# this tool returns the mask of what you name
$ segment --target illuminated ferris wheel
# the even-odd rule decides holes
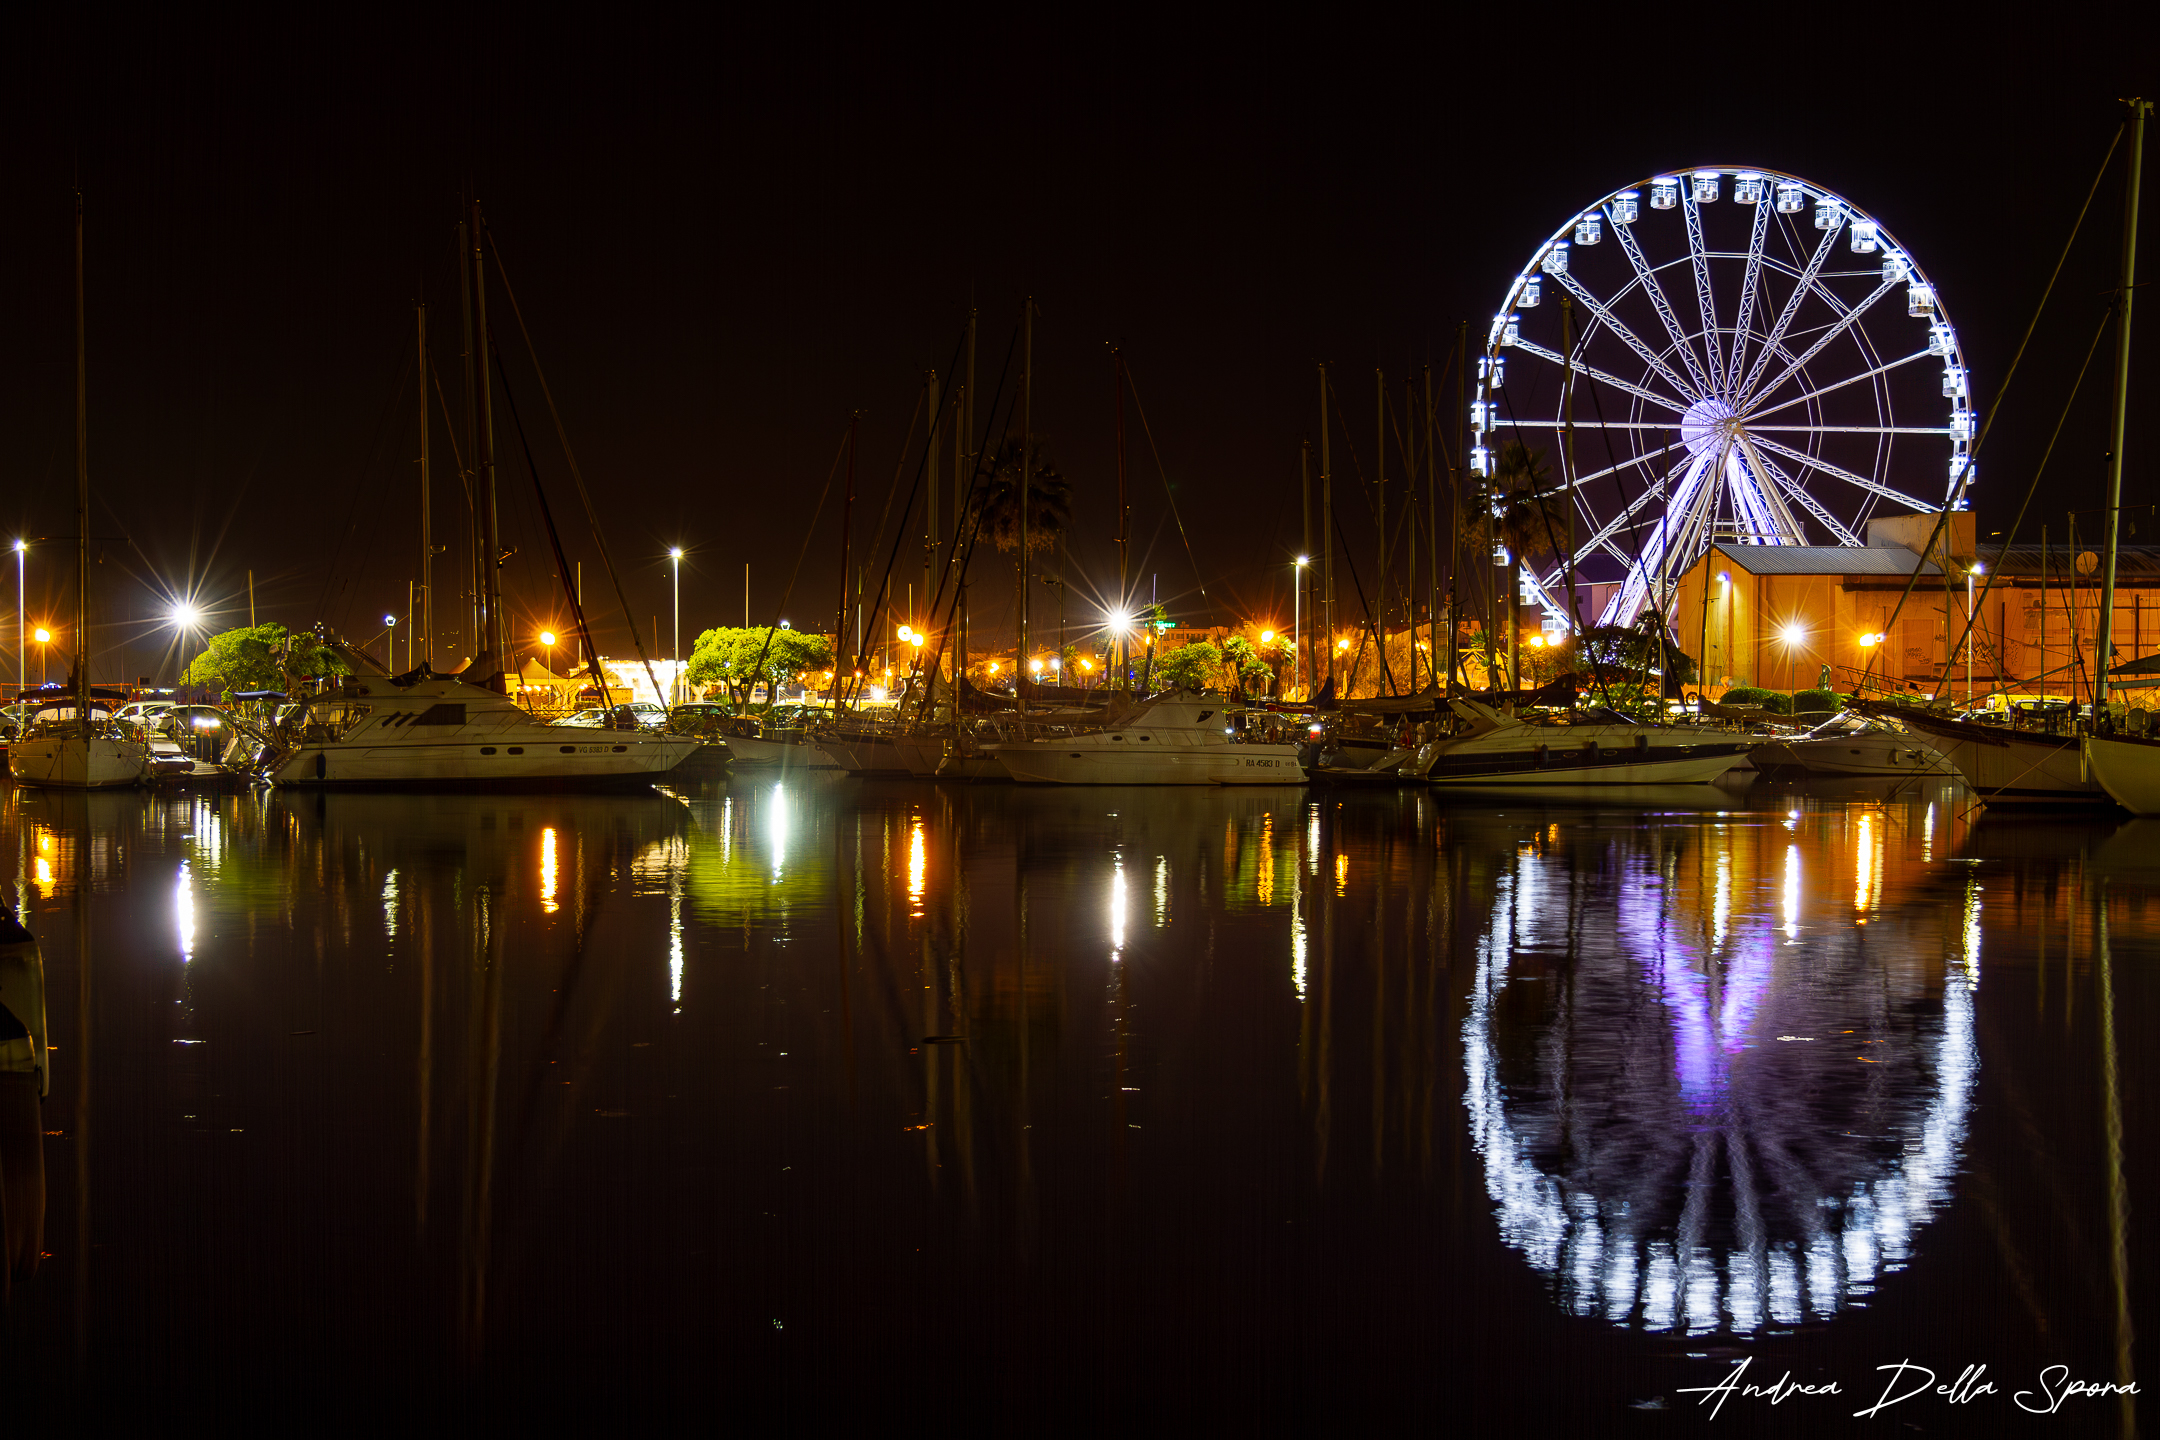
[[[1941,296],[1903,246],[1854,204],[1813,182],[1767,170],[1719,167],[1663,174],[1611,193],[1570,220],[1532,255],[1491,326],[1472,409],[1471,471],[1484,478],[1495,514],[1529,505],[1552,538],[1520,572],[1523,602],[1543,607],[1549,629],[1568,629],[1566,579],[1572,569],[1587,623],[1630,624],[1650,602],[1669,613],[1672,586],[1713,543],[1863,545],[1867,518],[1885,501],[1899,510],[1934,511],[1970,477],[1976,424],[1967,369]]]

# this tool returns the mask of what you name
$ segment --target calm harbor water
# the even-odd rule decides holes
[[[644,798],[0,794],[0,885],[41,942],[55,1055],[44,1115],[45,1262],[5,1317],[9,1392],[66,1411],[374,1418],[598,1412],[626,1426],[671,1413],[799,1426],[826,1417],[971,1433],[1240,1430],[1327,1433],[1572,1416],[1626,1433],[1741,1428],[2118,1433],[2135,1418],[2118,1399],[2056,1399],[2067,1383],[2133,1379],[2151,1312],[2160,895],[2157,823],[2000,820],[1948,789],[1773,784],[1574,799],[1312,791],[1055,790],[744,778]],[[1904,1360],[1951,1382],[1981,1364],[1994,1393],[1921,1394],[1859,1422]],[[1703,1395],[1746,1360],[1745,1381],[1839,1385],[1837,1396]]]

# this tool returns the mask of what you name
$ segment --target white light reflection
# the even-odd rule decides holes
[[[681,1014],[682,1005],[684,966],[684,948],[682,918],[682,874],[678,870],[671,880],[670,894],[669,941],[669,973],[670,997],[673,1013]]]
[[[1110,890],[1109,910],[1111,961],[1120,961],[1125,944],[1127,916],[1127,889],[1122,857],[1115,860]]]
[[[398,869],[392,868],[385,877],[382,898],[387,937],[395,940],[397,933],[397,916],[399,900]]]
[[[1293,883],[1289,889],[1291,905],[1290,930],[1293,986],[1300,1001],[1306,1000],[1307,992],[1308,956],[1306,927],[1302,915],[1302,883]]]
[[[1170,923],[1170,896],[1169,869],[1166,857],[1158,857],[1154,887],[1154,925],[1160,929]]]
[[[195,948],[196,930],[196,911],[193,893],[190,863],[184,859],[179,868],[176,885],[174,907],[179,950],[184,964],[191,962]]]
[[[549,914],[556,913],[560,907],[556,900],[558,867],[557,856],[557,836],[554,827],[543,828],[541,839],[540,874],[540,893],[543,912]]]
[[[768,838],[771,850],[772,878],[776,881],[780,879],[784,865],[789,832],[786,798],[783,785],[775,784],[771,793]]]
[[[922,917],[926,884],[926,844],[922,819],[918,815],[911,824],[909,842],[907,891],[913,916]]]
[[[1463,1027],[1466,1109],[1501,1239],[1553,1282],[1564,1310],[1620,1326],[1673,1333],[1745,1335],[1836,1315],[1910,1260],[1917,1232],[1950,1201],[1978,1067],[1974,1009],[1982,894],[1971,884],[1941,976],[1940,1008],[1925,1006],[1931,975],[1906,957],[1934,950],[1918,943],[1866,949],[1829,939],[1818,956],[1787,948],[1802,922],[1804,859],[1788,845],[1780,887],[1739,885],[1725,930],[1726,955],[1712,953],[1657,882],[1670,854],[1643,854],[1634,871],[1616,878],[1613,913],[1602,934],[1573,935],[1585,912],[1569,902],[1573,860],[1521,853],[1496,877]],[[1822,986],[1840,983],[1897,988],[1921,1010],[1883,1049],[1814,1024]],[[1613,957],[1602,966],[1579,958],[1568,1004],[1536,1021],[1526,998],[1501,1002],[1514,960],[1569,952]],[[1858,1069],[1862,1060],[1894,1066],[1864,1128],[1834,1110],[1792,1112],[1791,1097]],[[1850,830],[1875,905],[1882,905],[1881,818]],[[1601,1018],[1645,1010],[1661,1018],[1649,1047],[1618,1040]],[[1677,907],[1715,907],[1723,867]],[[1781,1155],[1816,1178],[1794,1193],[1770,1160]],[[1554,1033],[1517,1034],[1521,1026],[1574,1027],[1564,1042]]]

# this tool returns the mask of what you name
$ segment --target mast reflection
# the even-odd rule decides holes
[[[1833,1317],[1911,1259],[1916,1233],[1950,1197],[1978,1063],[1974,1024],[1982,894],[1969,875],[1956,904],[1886,905],[1899,877],[1885,840],[1893,827],[1932,849],[1932,835],[1891,812],[1859,815],[1845,828],[1758,823],[1537,837],[1500,874],[1463,1027],[1470,1124],[1504,1241],[1552,1279],[1558,1301],[1572,1313],[1644,1330],[1744,1334]]]

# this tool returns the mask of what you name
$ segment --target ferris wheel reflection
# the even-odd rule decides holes
[[[1981,889],[1968,881],[1960,916],[1882,911],[1882,827],[1870,824],[1847,836],[1860,853],[1838,869],[1854,890],[1803,899],[1804,839],[1778,832],[1700,832],[1701,840],[1648,837],[1610,876],[1610,905],[1585,903],[1581,864],[1526,849],[1500,879],[1463,1028],[1469,1119],[1503,1241],[1554,1282],[1556,1300],[1571,1313],[1641,1330],[1743,1335],[1833,1317],[1911,1259],[1917,1233],[1950,1197],[1978,1063],[1974,1024]]]

